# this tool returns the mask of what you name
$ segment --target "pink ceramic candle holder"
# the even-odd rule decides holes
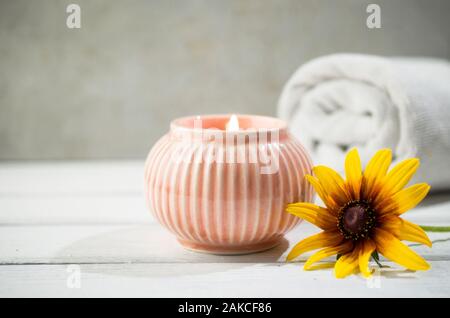
[[[300,219],[285,212],[286,204],[299,201],[312,201],[313,191],[303,176],[311,172],[311,161],[304,148],[288,132],[284,122],[276,118],[248,115],[238,115],[240,130],[226,130],[226,126],[230,119],[230,115],[209,115],[200,117],[187,117],[174,120],[171,124],[170,131],[157,142],[149,153],[145,167],[146,200],[149,208],[160,223],[173,233],[184,247],[192,250],[220,254],[242,254],[265,250],[277,245],[286,233],[299,223]]]

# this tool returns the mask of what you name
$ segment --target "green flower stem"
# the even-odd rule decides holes
[[[424,231],[431,232],[450,232],[450,226],[429,226],[419,225]]]
[[[379,267],[380,268],[384,267],[383,266],[380,261],[379,259],[379,255],[377,251],[376,250],[371,254],[373,255],[371,255],[374,261],[376,262]]]

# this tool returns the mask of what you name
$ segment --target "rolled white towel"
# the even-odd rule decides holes
[[[343,173],[344,158],[348,149],[357,146],[364,165],[378,149],[387,147],[393,149],[394,163],[409,157],[417,157],[421,159],[421,167],[416,175],[416,179],[430,184],[434,190],[450,188],[450,64],[443,60],[420,58],[385,58],[376,56],[356,54],[335,54],[315,59],[300,67],[285,85],[278,104],[278,115],[287,121],[291,131],[304,145],[310,152],[315,164],[326,164]]]

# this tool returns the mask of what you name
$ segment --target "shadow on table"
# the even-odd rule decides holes
[[[283,238],[280,244],[269,250],[257,253],[242,255],[216,255],[194,252],[182,248],[172,235],[157,225],[148,225],[124,228],[85,238],[69,245],[58,252],[53,262],[70,259],[74,263],[81,264],[83,272],[91,272],[125,276],[154,277],[204,274],[262,264],[284,262],[283,255],[290,244]],[[199,264],[208,264],[208,266],[199,266]]]

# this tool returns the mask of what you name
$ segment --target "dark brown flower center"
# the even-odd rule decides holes
[[[350,239],[357,240],[369,236],[371,230],[375,224],[375,214],[373,210],[370,206],[366,201],[352,201],[343,207],[340,212],[338,225],[339,229],[346,239]]]
[[[367,213],[364,207],[360,206],[361,205],[358,205],[347,208],[344,212],[343,219],[343,227],[348,231],[353,233],[357,233],[361,231],[365,225],[368,217]]]

